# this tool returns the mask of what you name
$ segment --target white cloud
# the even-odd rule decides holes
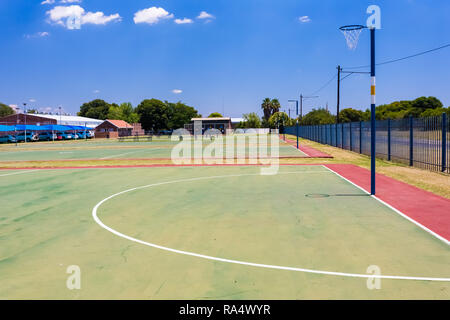
[[[121,18],[119,14],[114,14],[107,16],[102,12],[85,12],[84,8],[78,5],[72,5],[70,6],[57,6],[47,12],[50,22],[52,22],[65,27],[68,29],[78,29],[84,24],[97,24],[95,25],[103,24],[103,25],[113,21],[121,21]]]
[[[171,14],[164,9],[160,7],[152,7],[150,8],[144,9],[139,11],[135,13],[134,18],[135,25],[136,24],[140,23],[155,24],[165,19],[172,19],[175,15]]]
[[[107,16],[105,16],[103,12],[98,12],[92,13],[94,12],[89,12],[87,13],[81,17],[81,20],[82,24],[103,24],[103,25],[115,20],[120,21],[121,19],[120,15],[119,14],[115,14]]]
[[[31,34],[28,34],[24,36],[28,39],[42,37],[46,37],[50,35],[49,32],[38,32],[34,34],[29,35]]]
[[[211,14],[207,13],[206,11],[202,11],[202,13],[201,11],[198,17],[197,15],[197,19],[214,19],[215,17]]]
[[[177,94],[181,94],[183,91],[179,89],[175,89],[171,91],[173,92],[171,93]]]
[[[83,1],[81,0],[61,0],[58,2],[64,4],[73,3],[80,3]],[[53,4],[57,1],[55,0],[45,0],[41,2],[42,5],[47,4]]]
[[[192,24],[193,22],[193,20],[188,18],[185,18],[181,19],[175,19],[175,23],[178,24]]]
[[[94,90],[93,93],[96,94],[100,93],[100,90]]]
[[[36,102],[36,99],[31,98],[30,100],[29,98],[29,102],[32,103]]]
[[[302,23],[307,23],[313,21],[308,17],[310,16],[301,16],[300,18],[299,16],[299,21]]]

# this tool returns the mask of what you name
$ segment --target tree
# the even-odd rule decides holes
[[[353,122],[366,121],[365,114],[363,111],[352,109],[354,108],[346,108],[341,111],[339,115],[340,121],[344,123]]]
[[[80,112],[78,112],[79,117],[80,116],[97,119],[104,120],[108,118],[109,109],[111,105],[103,100],[99,99],[97,99],[90,102],[86,103],[84,103],[80,108]]]
[[[3,117],[14,114],[15,113],[13,109],[7,105],[2,103],[0,103],[0,117]]]
[[[136,111],[139,115],[143,129],[152,131],[156,133],[161,130],[168,129],[169,117],[169,109],[167,104],[157,99],[146,99],[141,102],[136,109]]]
[[[208,117],[209,118],[221,118],[224,116],[217,112],[213,112],[215,113],[211,113]]]
[[[201,115],[199,115],[197,110],[180,102],[174,103],[170,103],[166,101],[168,108],[168,118],[169,116],[168,127],[169,129],[174,130],[181,128],[184,128],[184,125],[190,123],[192,118],[201,117]]]
[[[265,98],[262,103],[261,107],[264,113],[264,120],[268,121],[270,117],[272,114],[272,106],[271,99],[269,98]]]
[[[278,99],[274,99],[266,98],[262,101],[261,107],[264,113],[263,122],[267,122],[268,123],[269,118],[274,114],[280,111],[281,105]]]
[[[239,127],[242,128],[260,128],[261,126],[261,121],[259,117],[256,113],[248,113],[250,114],[245,114],[243,115],[244,121],[239,124]]]
[[[135,111],[131,103],[122,103],[120,106],[115,104],[110,105],[107,117],[109,119],[123,120],[131,124],[139,122],[139,116]]]
[[[439,111],[432,111],[443,108],[443,105],[441,101],[435,97],[420,97],[412,101],[396,101],[388,104],[377,106],[376,111],[376,120],[397,119],[407,118],[410,116],[417,117],[421,117],[426,116],[430,114],[435,114]],[[368,111],[369,115],[370,117],[370,111]]]
[[[269,121],[268,121],[271,128],[278,128],[285,127],[290,125],[290,120],[288,115],[284,112],[275,112],[269,119]]]
[[[336,119],[328,110],[324,109],[313,109],[312,111],[307,114],[301,119],[300,124],[305,125],[314,125],[327,124],[331,124],[335,123]]]

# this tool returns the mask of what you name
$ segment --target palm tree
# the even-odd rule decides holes
[[[272,107],[272,115],[278,112],[279,112],[279,111],[281,107],[281,105],[278,99],[272,99],[271,103]]]
[[[265,98],[262,103],[261,107],[263,110],[264,114],[264,118],[267,122],[268,120],[272,114],[272,100],[269,98]]]

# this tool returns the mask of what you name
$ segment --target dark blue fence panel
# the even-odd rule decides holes
[[[376,142],[376,157],[391,160],[430,170],[450,173],[450,117],[445,114],[441,116],[414,119],[412,118],[377,121],[376,126],[377,133]],[[370,143],[371,131],[370,122],[355,122],[351,123],[305,126],[299,126],[299,137],[364,154],[370,156]],[[285,132],[296,136],[296,127],[288,127]]]

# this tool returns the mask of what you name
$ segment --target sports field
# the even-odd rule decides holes
[[[334,171],[331,166],[320,165],[282,165],[277,175],[261,175],[259,166],[168,167],[17,170],[0,170],[0,208],[0,299],[313,299],[450,299],[450,246],[421,228]],[[103,143],[94,142],[99,149],[80,148],[78,156],[109,156],[126,152],[119,144],[108,150]],[[66,268],[72,265],[79,266],[81,271],[81,290],[68,290]],[[368,290],[368,266],[377,266],[381,271],[381,290]],[[29,159],[46,155],[41,146],[31,145],[21,152],[15,152],[16,159]],[[78,144],[63,146],[77,151]],[[151,151],[139,145],[145,155]],[[61,144],[47,147],[59,149]]]
[[[121,142],[115,139],[111,141],[105,139],[101,140],[92,140],[61,143],[47,142],[20,144],[16,146],[12,144],[0,146],[0,161],[21,161],[60,160],[97,159],[103,160],[110,159],[153,159],[170,160],[172,149],[181,142],[167,139],[155,139],[152,141],[147,141],[135,142],[132,140]],[[306,154],[281,140],[277,146],[280,157],[293,158],[308,157]],[[247,139],[243,142],[239,142],[239,138],[235,138],[233,142],[233,147],[236,151],[238,147],[242,147],[247,154],[252,145]],[[265,144],[267,151],[267,156],[270,157],[273,152],[274,147],[269,142]],[[208,141],[202,145],[204,150],[213,141]],[[224,138],[222,145],[224,150],[227,148],[227,142]],[[194,145],[194,140],[191,141],[192,145]]]

